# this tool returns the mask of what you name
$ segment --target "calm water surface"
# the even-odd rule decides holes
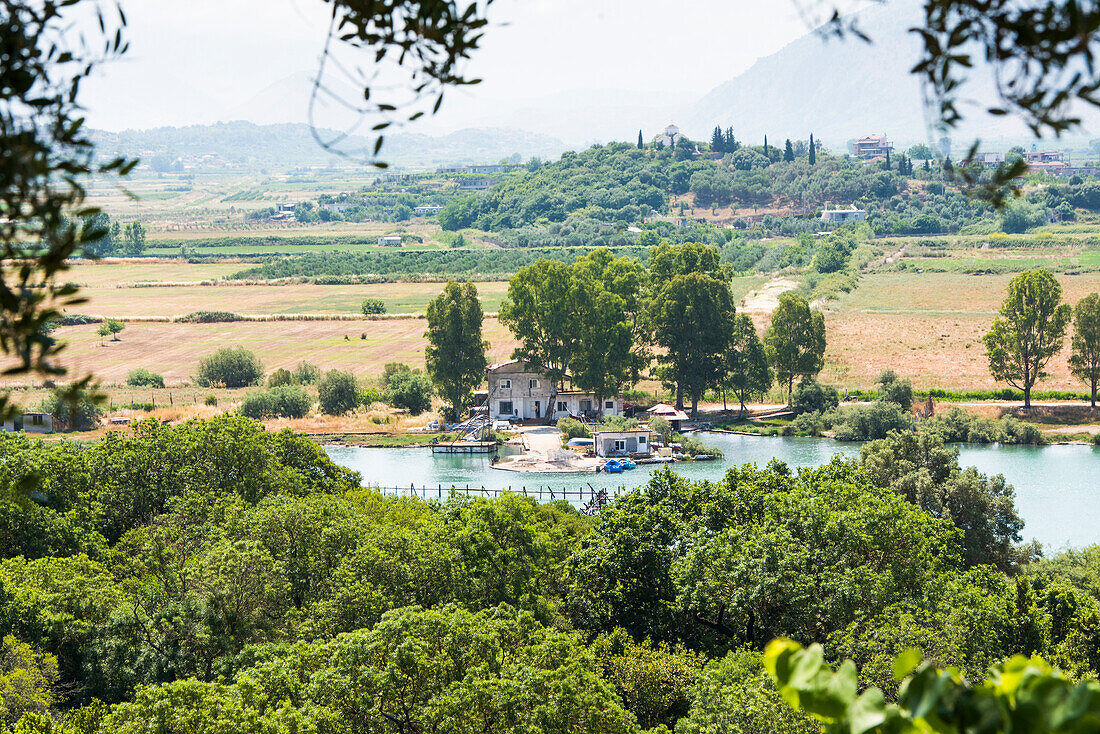
[[[1036,538],[1051,550],[1100,543],[1100,448],[1081,445],[1063,445],[1044,447],[994,446],[967,446],[960,449],[960,463],[988,474],[1002,474],[1016,489],[1018,510],[1026,522],[1024,539]],[[633,487],[643,484],[657,465],[642,466],[622,474],[522,474],[491,469],[487,456],[432,454],[430,449],[377,449],[332,446],[325,449],[335,462],[362,473],[364,484],[390,487],[427,486],[463,486],[495,488],[546,487],[575,491],[588,483],[597,488]],[[733,464],[752,463],[762,466],[775,457],[795,467],[811,467],[826,463],[835,455],[858,456],[859,445],[809,438],[756,437],[727,434],[708,434],[704,440],[724,451],[725,461],[676,464],[675,471],[692,479],[717,479]]]

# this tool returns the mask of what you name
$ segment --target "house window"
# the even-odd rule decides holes
[[[499,404],[499,409],[498,413],[502,415],[513,415],[513,405],[511,401],[501,401]]]
[[[615,406],[614,401],[606,401],[604,406],[606,410],[613,410]]]
[[[499,381],[499,389],[511,389],[511,379],[503,379]]]
[[[639,445],[641,446],[646,444],[648,439],[644,436],[639,436],[638,441]]]
[[[36,426],[40,426],[44,423],[42,414],[31,415],[31,424]]]
[[[532,379],[530,380],[529,381],[529,387],[530,389],[534,389],[539,388],[540,384],[540,381],[536,379]]]
[[[557,401],[557,412],[568,412],[567,402],[562,401]]]
[[[626,451],[626,444],[625,440],[614,440],[614,451]]]

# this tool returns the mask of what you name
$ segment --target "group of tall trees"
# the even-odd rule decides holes
[[[96,257],[111,256],[140,256],[146,251],[146,229],[140,221],[134,221],[123,226],[117,221],[112,222],[105,212],[97,212],[83,220],[82,237],[84,244],[84,252]]]
[[[734,153],[741,147],[741,143],[734,136],[733,127],[728,127],[724,132],[720,126],[716,126],[712,134],[710,148],[712,152],[725,153]]]
[[[1023,392],[1025,408],[1030,408],[1032,391],[1037,381],[1047,376],[1046,368],[1052,358],[1062,351],[1068,327],[1072,319],[1074,327],[1069,364],[1070,372],[1090,386],[1091,407],[1096,407],[1097,392],[1100,385],[1100,294],[1093,293],[1080,300],[1074,309],[1062,302],[1062,287],[1050,271],[1035,269],[1020,274],[1010,282],[1007,294],[989,332],[983,337],[991,373],[995,379],[1005,382]]]
[[[776,374],[791,396],[796,379],[815,376],[822,368],[825,343],[824,320],[798,293],[784,293],[762,342],[750,317],[737,314],[729,284],[728,267],[721,264],[718,249],[696,243],[673,246],[663,242],[651,251],[647,268],[631,258],[615,257],[607,250],[596,250],[570,264],[545,259],[523,268],[512,278],[500,318],[520,343],[512,356],[525,360],[559,386],[568,375],[577,388],[594,393],[599,402],[636,382],[650,362],[656,360],[656,375],[674,390],[678,408],[690,399],[693,414],[708,391],[732,391],[741,402],[768,391]]]

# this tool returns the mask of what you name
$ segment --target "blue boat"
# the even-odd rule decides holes
[[[622,462],[612,459],[606,462],[603,467],[603,470],[608,473],[621,473],[624,469]]]
[[[627,458],[622,460],[621,462],[623,469],[627,470],[631,470],[636,467],[636,463],[632,459]]]

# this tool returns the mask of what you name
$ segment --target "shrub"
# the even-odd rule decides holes
[[[622,416],[605,416],[601,422],[601,427],[606,430],[629,430],[637,427],[639,421],[635,418],[629,418]]]
[[[200,386],[209,387],[220,386],[228,388],[235,388],[251,386],[260,383],[263,378],[263,365],[254,353],[241,347],[227,347],[210,354],[200,362],[196,381]]]
[[[292,375],[295,381],[302,385],[311,384],[316,384],[321,379],[321,371],[319,367],[306,361],[302,361],[297,366]]]
[[[385,402],[386,397],[383,391],[375,387],[367,387],[360,390],[358,394],[358,404],[364,406],[369,406],[375,403]]]
[[[902,410],[911,411],[913,398],[913,391],[911,383],[908,379],[901,380],[891,368],[882,372],[877,381],[880,387],[878,396],[880,400],[898,405]]]
[[[649,425],[651,429],[661,436],[666,444],[670,442],[673,434],[672,427],[668,420],[660,416],[655,416],[649,420]]]
[[[807,436],[820,436],[832,426],[832,421],[833,413],[824,413],[820,411],[811,411],[797,416],[794,421],[790,424],[796,434]]]
[[[1032,445],[1042,445],[1046,443],[1046,439],[1039,428],[1034,424],[1022,422],[1010,416],[1007,416],[1001,419],[1001,424],[1003,436],[1002,441],[1009,443]]]
[[[138,368],[129,372],[126,381],[126,385],[134,387],[144,387],[163,388],[165,385],[164,380],[162,375],[152,372],[144,368]]]
[[[204,404],[208,406],[217,406],[218,402],[217,396],[213,394],[208,394],[204,399]]]
[[[218,323],[242,321],[244,317],[236,313],[225,311],[197,311],[179,317],[175,320],[180,323]]]
[[[239,410],[241,415],[256,419],[275,417],[302,418],[307,414],[312,406],[312,399],[305,389],[298,385],[284,385],[265,390],[257,390],[249,392],[243,400]]]
[[[969,428],[972,417],[969,413],[958,407],[953,407],[945,413],[929,418],[921,425],[921,429],[937,435],[946,443],[961,442],[968,442]]]
[[[984,417],[973,417],[970,421],[968,427],[966,440],[971,443],[986,444],[1000,442],[1004,436],[1003,427],[999,422],[993,419]]]
[[[839,395],[836,389],[830,386],[824,385],[816,380],[802,380],[797,387],[792,397],[792,408],[796,414],[815,412],[825,413],[835,409],[839,404]]]
[[[418,415],[430,408],[433,389],[430,380],[418,370],[400,373],[391,378],[387,396],[389,404],[396,408],[407,410],[412,415]]]
[[[676,434],[675,439],[681,446],[681,450],[684,454],[693,458],[702,455],[710,455],[720,459],[724,457],[723,452],[717,448],[705,444],[699,439],[692,435],[686,435]]]
[[[1100,433],[1093,435],[1093,441],[1092,441],[1095,446],[1100,446]]]
[[[80,314],[67,314],[61,318],[60,323],[62,326],[83,325],[94,323],[99,323],[103,321],[103,317]]]
[[[77,400],[67,399],[64,395],[63,388],[58,388],[41,402],[38,410],[49,414],[53,417],[55,429],[63,431],[83,431],[96,429],[103,414],[101,403],[82,393]]]
[[[322,412],[329,415],[342,415],[355,409],[359,405],[358,394],[358,387],[355,377],[349,372],[341,372],[337,370],[331,370],[322,377],[318,385],[320,407]]]
[[[364,315],[377,315],[386,313],[386,308],[384,303],[381,299],[373,298],[366,298],[361,305],[361,310]]]
[[[280,368],[272,372],[267,381],[268,388],[271,388],[295,384],[294,378],[291,372],[284,368]]]
[[[574,438],[589,438],[591,434],[586,426],[580,421],[574,418],[568,417],[563,417],[558,420],[556,424],[566,440]]]
[[[406,364],[398,362],[385,363],[381,379],[383,389],[388,390],[395,376],[411,372],[411,368]]]
[[[911,423],[911,415],[892,403],[877,402],[869,405],[859,406],[849,406],[838,411],[834,427],[834,435],[839,441],[861,441],[885,438],[893,430],[908,430]]]

